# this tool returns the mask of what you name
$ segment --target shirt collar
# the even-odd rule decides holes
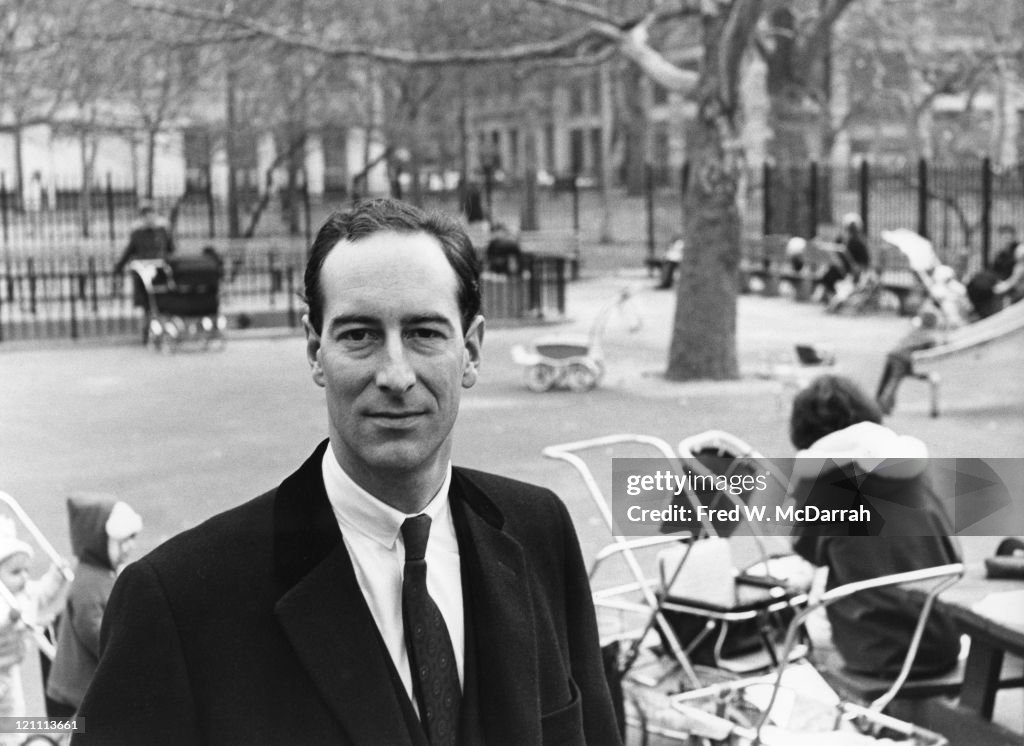
[[[338,463],[329,445],[323,456],[322,470],[326,492],[336,519],[344,535],[346,530],[355,531],[375,541],[388,549],[393,549],[400,534],[402,523],[410,516],[424,514],[431,518],[433,527],[445,526],[449,531],[432,532],[432,538],[438,538],[438,543],[448,543],[438,537],[451,532],[454,538],[448,498],[452,472],[451,461],[447,463],[443,482],[425,508],[417,513],[405,514],[380,500],[354,482]]]

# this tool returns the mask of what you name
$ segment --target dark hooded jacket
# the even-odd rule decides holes
[[[58,632],[57,652],[50,673],[47,686],[47,695],[58,702],[78,708],[98,664],[100,627],[104,610],[115,579],[115,572],[109,557],[106,523],[116,502],[114,498],[78,495],[69,498],[67,503],[72,551],[78,559],[78,564]]]

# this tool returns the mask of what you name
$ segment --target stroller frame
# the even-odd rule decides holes
[[[173,352],[189,341],[198,341],[204,349],[223,349],[225,343],[224,334],[226,319],[219,311],[220,266],[213,260],[189,257],[189,260],[208,266],[175,270],[176,260],[133,260],[126,268],[141,284],[146,296],[143,325],[143,341],[159,351]],[[176,272],[192,275],[187,282],[175,277]]]

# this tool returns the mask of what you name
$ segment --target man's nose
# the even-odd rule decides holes
[[[376,378],[377,387],[396,393],[402,393],[409,390],[414,384],[416,379],[415,372],[409,362],[406,350],[400,338],[393,338],[388,340],[382,353],[383,357]]]

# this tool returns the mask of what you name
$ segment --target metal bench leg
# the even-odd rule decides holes
[[[930,391],[930,416],[936,419],[939,415],[939,389],[941,381],[941,377],[939,373],[933,371],[927,374],[927,379]]]

